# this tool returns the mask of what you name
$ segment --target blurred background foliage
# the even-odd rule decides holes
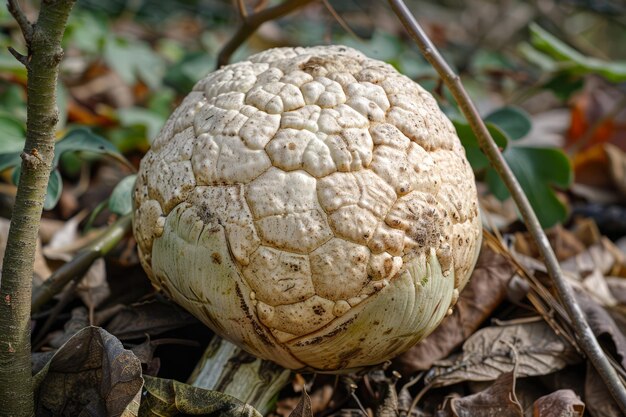
[[[593,214],[614,233],[626,233],[624,218],[626,127],[626,48],[626,5],[623,1],[547,0],[523,1],[513,0],[407,1],[449,62],[458,71],[546,227],[566,221],[572,213]],[[61,202],[56,215],[66,218],[84,206],[98,207],[116,183],[136,166],[172,110],[199,79],[215,67],[217,54],[240,22],[235,6],[227,0],[78,0],[65,36],[65,52],[59,89],[59,141],[71,134],[82,146],[64,146],[50,191],[48,209]],[[314,2],[284,18],[264,24],[232,57],[233,62],[268,47],[343,43],[389,63],[434,93],[444,111],[453,119],[481,186],[484,209],[493,213],[496,224],[509,224],[516,219],[504,187],[477,148],[476,140],[435,73],[423,59],[383,1],[334,0]],[[15,166],[24,139],[26,70],[5,50],[8,45],[24,51],[23,41],[5,7],[0,10],[0,113],[0,168],[3,172],[2,198],[10,205]],[[119,160],[124,156],[130,161],[116,165],[102,176],[102,152]],[[89,183],[104,188],[99,194],[80,201],[92,188]],[[247,3],[251,7],[267,7],[279,2],[262,0]],[[32,0],[22,3],[27,14],[37,9]],[[102,140],[109,142],[115,150],[99,148]]]

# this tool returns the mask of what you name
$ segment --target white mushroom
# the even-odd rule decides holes
[[[441,113],[430,93],[388,65],[343,46],[272,49],[211,73],[199,83],[167,123],[142,163],[135,193],[134,229],[143,265],[154,284],[212,328],[217,333],[251,353],[289,368],[334,371],[378,364],[406,350],[437,327],[468,280],[479,251],[481,231],[473,173],[451,122]]]

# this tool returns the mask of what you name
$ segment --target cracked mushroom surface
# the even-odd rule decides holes
[[[431,332],[454,304],[472,271],[480,247],[481,229],[474,177],[452,123],[443,115],[431,94],[389,65],[341,45],[305,48],[276,48],[252,56],[246,61],[226,66],[202,78],[171,116],[142,161],[134,193],[135,208],[133,226],[142,263],[154,284],[219,334],[249,352],[292,369],[342,371],[380,363],[404,351]]]

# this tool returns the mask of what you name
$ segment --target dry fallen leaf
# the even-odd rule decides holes
[[[618,405],[616,404],[601,378],[592,365],[588,361],[585,383],[585,390],[584,394],[586,407],[589,413],[594,417],[624,417]]]
[[[60,348],[46,365],[35,377],[36,415],[85,415],[97,417],[112,416],[119,416],[141,388],[143,383],[140,363],[133,353],[123,348],[122,344],[115,337],[98,327],[87,327],[77,333]]]
[[[552,329],[542,320],[537,322],[487,327],[478,331],[468,338],[464,344],[462,354],[458,357],[434,367],[427,377],[427,382],[431,382],[435,386],[445,386],[464,381],[483,381],[494,380],[502,373],[511,371],[514,366],[511,345],[515,348],[517,355],[517,375],[521,377],[528,376],[544,375],[563,368],[568,365],[580,362],[581,359],[574,348],[554,333]]]
[[[302,392],[301,397],[298,403],[294,409],[289,415],[289,417],[313,417],[311,400],[305,388]]]
[[[170,302],[160,299],[134,304],[125,308],[114,317],[106,327],[108,331],[115,335],[122,340],[126,340],[142,338],[147,334],[151,336],[155,336],[164,332],[175,329],[198,323],[198,320],[185,311]]]
[[[537,399],[534,404],[533,417],[582,417],[585,409],[585,405],[573,391],[568,389],[562,389]]]
[[[576,298],[593,332],[601,343],[607,348],[609,352],[614,352],[619,356],[615,358],[626,368],[626,337],[621,331],[609,313],[592,299],[589,295],[576,290]]]
[[[456,417],[523,417],[523,411],[520,404],[515,395],[515,373],[512,371],[499,375],[492,385],[483,391],[461,398],[452,398],[446,405],[450,415]]]
[[[72,338],[78,332],[89,325],[88,316],[88,311],[83,307],[79,307],[72,309],[70,319],[65,322],[63,330],[59,330],[51,333],[49,335],[48,345],[53,348],[59,348]]]
[[[193,415],[209,417],[261,417],[261,414],[252,407],[229,395],[196,387],[173,380],[145,376],[144,392],[139,411],[140,416],[168,417]]]
[[[583,252],[586,246],[571,232],[559,225],[546,232],[548,238],[551,246],[554,250],[556,255],[559,260],[564,260]],[[540,257],[536,244],[532,238],[528,233],[515,233],[514,247],[516,251],[530,257],[536,258]]]
[[[93,233],[88,236],[81,236],[78,229],[81,221],[86,217],[86,212],[82,212],[66,222],[52,237],[49,243],[43,249],[43,253],[48,259],[57,260],[68,262],[75,256],[76,251],[86,245],[92,239]],[[97,259],[91,266],[80,280],[76,288],[76,293],[91,311],[97,307],[110,296],[111,292],[108,283],[104,259]]]

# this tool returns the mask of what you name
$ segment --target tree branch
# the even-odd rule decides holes
[[[21,9],[19,5],[18,0],[8,0],[7,7],[9,11],[14,18],[18,24],[27,43],[29,45],[32,38],[33,30],[33,25],[29,22],[27,18]]]
[[[8,49],[11,54],[21,63],[26,67],[28,67],[28,57],[15,50],[13,47],[9,46]]]
[[[218,55],[217,64],[217,68],[227,64],[233,54],[245,40],[246,40],[264,23],[284,16],[307,4],[314,0],[287,0],[276,6],[264,9],[246,17],[242,14],[242,21],[234,35],[224,46]]]
[[[30,323],[31,296],[34,258],[39,225],[54,154],[55,130],[58,119],[56,104],[56,89],[60,60],[62,56],[61,42],[69,14],[76,0],[42,0],[37,24],[33,25],[28,21],[15,0],[8,0],[8,7],[21,29],[28,45],[27,115],[26,138],[20,176],[4,258],[0,291],[0,350],[0,409],[4,415],[19,416],[32,416],[34,410],[31,372]]]
[[[323,4],[332,16],[343,29],[349,34],[355,38],[361,40],[362,38],[355,33],[344,18],[338,13],[332,5],[329,0],[322,0]]]
[[[589,359],[602,378],[610,392],[624,414],[626,414],[626,389],[599,344],[587,322],[569,284],[565,281],[557,259],[541,226],[525,194],[490,134],[468,94],[461,83],[460,78],[451,68],[440,54],[402,0],[388,0],[392,8],[427,60],[435,68],[454,97],[476,136],[481,148],[508,188],[527,227],[534,239],[561,300],[571,320],[579,343]]]
[[[243,20],[244,20],[248,17],[248,13],[246,3],[245,5],[245,0],[237,0],[237,3],[238,11],[242,19]]]

